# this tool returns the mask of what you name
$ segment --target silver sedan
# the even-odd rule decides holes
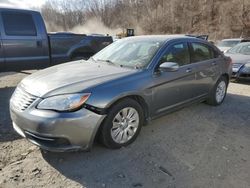
[[[81,60],[60,65],[39,71],[25,78],[17,87],[10,101],[10,111],[14,129],[22,136],[44,149],[54,151],[85,150],[90,149],[96,137],[106,146],[113,149],[126,146],[134,141],[138,135],[142,126],[145,122],[192,103],[204,101],[212,105],[220,105],[225,98],[228,84],[231,74],[231,59],[225,56],[215,47],[206,41],[193,37],[179,36],[148,36],[132,37],[120,40],[102,50],[87,61]]]
[[[227,51],[228,52],[224,55],[231,57],[232,59],[233,65],[232,63],[233,71],[232,77],[236,79],[236,80],[241,79],[245,79],[250,80],[250,42],[246,42],[237,45],[231,49]]]

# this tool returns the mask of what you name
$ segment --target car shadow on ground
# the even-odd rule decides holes
[[[245,85],[250,85],[250,78],[249,80],[241,79],[237,81],[232,81],[232,83],[235,83]]]
[[[16,72],[0,72],[0,78],[7,77],[5,76],[10,76],[16,74]]]
[[[213,158],[213,151],[208,151],[209,140],[213,139],[212,134],[214,137],[225,138],[220,135],[227,131],[240,131],[240,134],[250,134],[249,126],[245,123],[238,124],[240,120],[250,122],[249,114],[250,109],[243,109],[239,104],[248,103],[250,107],[250,97],[246,96],[236,95],[229,93],[226,99],[222,105],[218,107],[214,107],[203,104],[194,105],[157,119],[142,129],[141,134],[133,144],[127,147],[116,150],[107,149],[98,144],[95,144],[93,150],[89,152],[57,153],[41,151],[43,158],[54,168],[66,177],[87,187],[111,187],[136,187],[136,185],[149,187],[154,185],[160,187],[168,187],[168,185],[185,185],[189,181],[187,177],[196,172],[198,176],[202,172],[206,178],[208,172],[189,170],[196,167],[196,163],[205,163],[202,165],[207,166],[206,157]],[[213,143],[214,147],[219,146],[219,143]],[[207,183],[213,181],[207,177]],[[211,164],[217,166],[223,163],[219,161],[220,164]],[[159,169],[161,163],[164,167]],[[178,175],[180,181],[178,184]],[[185,180],[182,179],[184,175]]]
[[[4,142],[11,141],[21,138],[14,130],[11,122],[9,110],[9,101],[13,92],[14,92],[15,87],[6,87],[4,88],[0,88],[0,142]]]
[[[32,69],[26,69],[24,70],[9,70],[3,71],[1,72],[0,70],[0,78],[5,78],[3,77],[11,76],[16,74],[20,74],[29,75],[38,70]]]

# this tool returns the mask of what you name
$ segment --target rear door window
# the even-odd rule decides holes
[[[202,61],[204,61],[216,58],[216,54],[214,53],[213,49],[212,49],[208,46],[204,44],[200,43],[191,43],[191,62],[194,63]]]
[[[33,19],[32,15],[28,13],[24,13],[8,12],[2,12],[2,18],[4,26],[5,34],[11,36],[36,36],[37,34],[36,28]]]
[[[179,66],[185,65],[190,63],[190,59],[188,47],[187,43],[176,43],[178,44],[173,44],[165,54],[161,57],[160,64],[166,62],[171,62],[178,63]]]

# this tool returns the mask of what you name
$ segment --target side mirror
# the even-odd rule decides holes
[[[179,70],[179,65],[177,63],[173,62],[166,62],[162,63],[159,67],[159,70],[163,72],[174,72]]]

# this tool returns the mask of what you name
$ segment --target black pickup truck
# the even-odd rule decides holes
[[[35,11],[4,8],[0,8],[0,71],[18,69],[16,70],[45,67],[81,58],[87,59],[108,45],[113,42],[112,37],[101,35],[91,35],[68,33],[47,33],[44,21],[40,13]]]

